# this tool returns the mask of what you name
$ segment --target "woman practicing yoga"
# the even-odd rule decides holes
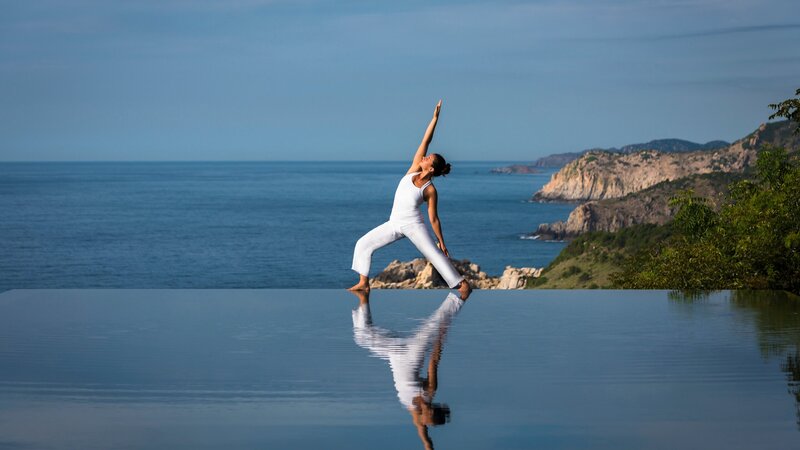
[[[437,207],[437,190],[431,182],[432,178],[450,173],[450,166],[440,154],[427,155],[428,148],[433,136],[442,104],[441,99],[435,108],[432,120],[428,126],[422,141],[405,176],[401,179],[395,194],[393,206],[389,220],[375,228],[359,239],[355,246],[352,269],[360,274],[360,281],[349,290],[369,290],[369,273],[373,251],[404,237],[408,237],[421,253],[431,262],[450,288],[458,290],[462,300],[466,300],[472,290],[470,285],[458,272],[449,259],[449,253],[444,243]],[[427,202],[431,226],[438,240],[438,244],[434,243],[424,223],[419,207],[423,201]]]

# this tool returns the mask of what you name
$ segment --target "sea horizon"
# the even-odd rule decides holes
[[[0,288],[137,287],[212,288],[281,288],[292,287],[333,288],[351,285],[355,275],[350,268],[354,244],[361,235],[388,219],[394,190],[408,163],[400,161],[98,161],[0,162],[0,208],[9,212],[0,221],[5,238],[0,244]],[[506,177],[488,172],[504,161],[453,162],[453,173],[435,182],[440,194],[439,206],[446,243],[454,259],[467,259],[489,274],[498,277],[506,266],[542,268],[558,255],[564,243],[522,239],[542,223],[565,219],[575,205],[530,203],[531,195],[547,181],[555,168],[522,177]],[[371,274],[376,275],[394,259],[406,261],[422,256],[412,245],[404,240],[375,253]]]
[[[236,159],[224,160],[201,160],[197,160],[43,160],[39,161],[33,160],[16,160],[0,161],[0,164],[24,164],[47,163],[81,164],[82,163],[359,163],[363,164],[382,163],[398,163],[411,164],[407,160],[349,160],[345,159],[327,160],[323,159],[313,160],[234,160]],[[469,160],[447,159],[448,162],[456,163],[487,163],[510,164],[524,164],[533,162],[540,157],[535,157],[529,160],[506,160],[502,159],[496,160],[492,159],[482,160]]]

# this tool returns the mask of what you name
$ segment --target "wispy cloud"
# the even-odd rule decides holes
[[[677,33],[646,37],[642,38],[644,40],[656,41],[663,40],[689,39],[694,38],[737,34],[752,33],[774,32],[790,30],[800,30],[800,23],[791,23],[787,24],[771,24],[722,28],[689,32]]]
[[[646,42],[667,41],[710,37],[741,34],[756,33],[766,33],[783,32],[796,30],[800,33],[800,23],[779,23],[777,24],[769,24],[715,28],[711,29],[660,34],[656,35],[645,35],[609,37],[591,37],[569,38],[565,40],[582,41],[607,42],[622,42],[627,41]]]

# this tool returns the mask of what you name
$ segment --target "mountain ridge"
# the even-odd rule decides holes
[[[676,138],[665,138],[663,139],[657,139],[644,143],[629,144],[618,148],[614,147],[606,148],[592,148],[577,152],[558,153],[545,156],[534,161],[530,166],[535,167],[561,167],[566,164],[586,153],[596,151],[604,151],[616,153],[629,153],[641,150],[658,150],[664,152],[682,152],[704,150],[712,150],[729,146],[731,144],[722,140],[713,140],[703,144]]]

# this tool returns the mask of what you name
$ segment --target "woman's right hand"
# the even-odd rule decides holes
[[[449,258],[449,252],[447,248],[440,242],[437,242],[437,246],[442,252],[445,256]]]
[[[439,100],[439,101],[436,106],[434,112],[433,117],[436,118],[439,116],[442,104],[442,100]]]

